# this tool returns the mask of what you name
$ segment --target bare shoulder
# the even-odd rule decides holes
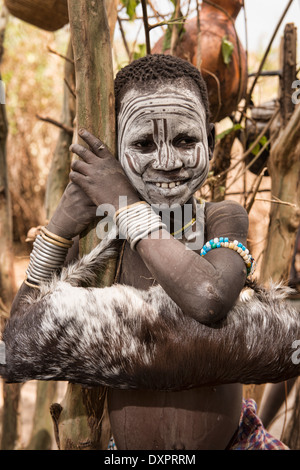
[[[246,242],[248,232],[249,222],[247,211],[241,205],[235,201],[229,200],[213,203],[206,203],[205,218],[206,237],[207,239],[224,236],[236,239],[244,243]]]

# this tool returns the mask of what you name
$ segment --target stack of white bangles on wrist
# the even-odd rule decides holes
[[[114,221],[118,228],[121,235],[125,237],[130,245],[131,249],[135,251],[136,244],[141,240],[147,237],[154,232],[162,228],[167,228],[165,224],[162,221],[160,216],[155,213],[149,204],[144,201],[141,201],[134,204],[119,209],[115,214]]]
[[[30,255],[30,262],[26,271],[27,277],[25,281],[26,284],[32,287],[38,287],[41,282],[49,280],[53,274],[55,272],[62,267],[66,258],[69,249],[74,242],[58,236],[50,232],[45,227],[41,227],[41,233],[36,238],[33,244],[33,249]]]

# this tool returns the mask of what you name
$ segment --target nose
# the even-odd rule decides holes
[[[164,142],[160,142],[158,150],[158,157],[153,163],[153,168],[156,170],[168,171],[177,170],[183,167],[183,162],[178,153],[174,147],[168,143]]]

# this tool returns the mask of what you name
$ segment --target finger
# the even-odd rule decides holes
[[[78,144],[72,144],[70,147],[70,151],[74,153],[84,160],[87,163],[92,163],[95,159],[95,155],[89,149]]]
[[[86,142],[94,153],[99,157],[103,157],[107,156],[106,152],[102,152],[105,150],[109,150],[107,148],[102,141],[93,135],[85,129],[80,129],[78,133],[79,133],[80,137]]]
[[[71,165],[71,169],[76,172],[80,173],[83,175],[87,176],[89,173],[89,166],[85,161],[79,160],[75,160]]]

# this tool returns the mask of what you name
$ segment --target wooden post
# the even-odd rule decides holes
[[[271,149],[268,165],[268,169],[272,183],[272,198],[279,202],[271,204],[269,234],[262,264],[261,279],[262,283],[268,283],[270,279],[274,281],[288,281],[297,233],[300,221],[300,187],[299,183],[300,167],[300,160],[299,156],[300,146],[299,142],[300,136],[300,105],[294,110],[295,105],[292,101],[292,84],[296,77],[296,49],[297,40],[296,29],[293,24],[287,24],[284,35],[281,61],[282,61],[281,95],[280,97],[282,130]]]
[[[281,93],[280,102],[283,126],[286,126],[293,113],[295,106],[291,98],[292,85],[296,77],[296,66],[297,38],[297,29],[293,23],[288,23],[285,27],[281,53],[282,71],[280,82]]]
[[[6,155],[6,143],[8,131],[8,126],[6,114],[5,102],[0,103],[0,248],[0,329],[4,328],[5,319],[2,315],[10,310],[11,304],[16,291],[14,272],[13,239],[12,236],[12,219],[11,202],[9,188]],[[2,420],[1,450],[13,450],[17,441],[18,433],[18,408],[20,393],[20,384],[3,384],[3,396],[4,400]],[[3,5],[0,17],[0,62],[2,62],[4,36],[6,27],[7,17],[7,10]],[[1,96],[3,99],[3,92]]]
[[[292,84],[296,77],[296,45],[297,41],[296,28],[291,24],[286,24],[282,45],[281,62],[282,73],[280,91],[280,117],[283,128],[272,146],[268,163],[268,171],[272,181],[271,197],[274,201],[270,207],[269,233],[261,265],[260,282],[267,285],[271,280],[275,282],[283,281],[287,283],[289,277],[298,227],[300,222],[300,187],[299,183],[300,169],[300,160],[299,156],[300,148],[300,106],[294,110],[294,105],[292,101]],[[247,390],[252,387],[252,397],[256,399],[259,407],[264,390],[264,385],[243,387]]]
[[[69,181],[69,177],[71,158],[71,154],[69,151],[73,136],[68,133],[65,129],[61,129],[59,135],[53,156],[50,170],[47,182],[45,202],[46,212],[46,218],[50,220]],[[66,59],[64,71],[64,80],[65,78],[61,122],[72,129],[75,115],[75,102],[74,97],[69,89],[69,86],[75,90],[75,79],[74,64]],[[73,54],[71,40],[68,46],[66,57],[71,60],[73,60]]]
[[[110,34],[104,0],[81,2],[74,0],[68,0],[69,14],[75,69],[76,93],[76,128],[84,127],[104,141],[114,155],[116,150],[115,131],[113,71],[111,51]],[[51,409],[58,447],[63,450],[74,449],[107,449],[108,442],[110,437],[110,428],[106,404],[106,391],[105,387],[85,388],[79,385],[69,384],[66,395],[61,405],[53,405]],[[92,226],[82,238],[80,244],[81,253],[87,253],[98,241]],[[106,285],[110,285],[113,281],[115,273],[115,262],[110,262],[101,280]]]

